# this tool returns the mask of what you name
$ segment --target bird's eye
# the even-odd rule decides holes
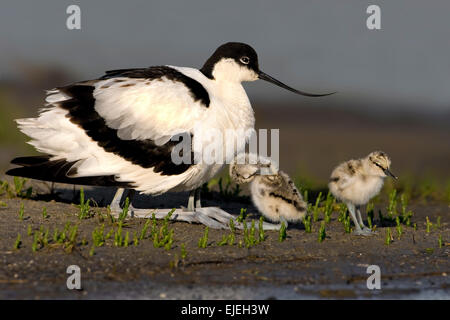
[[[248,64],[250,61],[250,59],[246,56],[244,56],[240,58],[240,61],[244,64]]]

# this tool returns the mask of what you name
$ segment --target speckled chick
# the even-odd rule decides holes
[[[385,152],[379,151],[371,152],[367,157],[360,159],[346,161],[335,168],[332,173],[329,184],[329,188],[332,194],[347,205],[351,216],[355,224],[355,234],[368,235],[372,233],[369,228],[365,227],[361,218],[360,206],[368,203],[370,199],[377,195],[382,187],[386,177],[390,176],[397,179],[390,170],[391,161]],[[359,221],[356,220],[355,209],[358,215]]]
[[[301,195],[288,175],[282,171],[280,171],[266,158],[260,157],[257,164],[251,164],[247,162],[244,164],[238,164],[235,162],[230,165],[230,175],[233,180],[239,184],[246,183],[250,183],[251,197],[254,204],[263,216],[274,222],[298,222],[302,220],[306,214],[306,205]]]

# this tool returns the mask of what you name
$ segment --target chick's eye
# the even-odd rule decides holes
[[[244,56],[240,58],[240,61],[244,64],[248,64],[250,60],[247,56]]]

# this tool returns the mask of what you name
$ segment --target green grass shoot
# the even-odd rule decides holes
[[[86,202],[85,199],[85,195],[84,190],[82,187],[80,190],[80,205],[78,206],[79,208],[79,214],[78,216],[80,220],[89,218],[90,216],[90,200],[89,198]]]
[[[311,215],[309,214],[308,214],[304,217],[303,222],[305,228],[305,232],[307,233],[311,233],[312,231]]]
[[[397,190],[395,189],[393,189],[389,195],[389,202],[387,210],[389,218],[392,219],[397,215]]]
[[[432,225],[432,223],[430,221],[428,216],[426,216],[426,232],[429,233],[430,233]]]
[[[334,197],[332,195],[329,190],[329,192],[327,194],[324,207],[324,219],[326,223],[329,223],[331,221],[332,211],[333,213],[333,208],[335,201]]]
[[[139,240],[143,240],[146,236],[147,231],[151,222],[151,220],[149,219],[147,219],[144,225],[142,230],[141,231],[139,238]]]
[[[386,245],[390,245],[392,238],[391,231],[389,227],[388,227],[386,231],[386,235],[385,242]]]
[[[14,249],[19,249],[21,245],[22,241],[21,240],[21,236],[22,235],[18,234],[16,240],[15,239]]]
[[[399,216],[397,216],[396,219],[396,228],[398,236],[398,239],[400,239],[403,233],[403,230],[402,225],[401,225]]]
[[[263,226],[263,222],[264,218],[261,216],[259,220],[258,233],[258,240],[259,242],[263,242],[265,239],[265,234]]]
[[[285,222],[283,222],[285,221],[281,222],[281,226],[279,230],[279,242],[284,242],[287,237],[287,228]]]
[[[24,204],[22,203],[20,205],[19,214],[19,218],[22,222],[24,219]]]
[[[443,243],[442,236],[443,235],[439,234],[438,241],[439,248],[442,248],[443,247]]]
[[[321,226],[318,233],[318,241],[319,243],[324,242],[322,241],[326,238],[325,221],[322,221]]]
[[[186,247],[184,243],[182,243],[181,246],[181,259],[184,260],[185,260],[187,256],[187,252]]]
[[[124,205],[122,209],[122,210],[119,215],[118,220],[120,222],[124,221],[128,215],[129,208],[130,204],[130,201],[128,197],[126,197]]]
[[[48,217],[47,208],[45,207],[43,207],[42,214],[43,219],[49,218]]]
[[[208,243],[208,239],[209,227],[206,227],[204,233],[200,239],[199,239],[198,243],[198,247],[201,248],[206,248]]]
[[[313,221],[316,222],[318,221],[319,217],[319,206],[322,196],[322,192],[319,192],[319,193],[316,199],[315,205],[313,207]]]
[[[351,231],[351,225],[350,216],[347,216],[343,222],[344,228],[345,233],[350,233]]]

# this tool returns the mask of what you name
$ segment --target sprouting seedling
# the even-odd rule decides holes
[[[247,223],[244,219],[243,225],[244,241],[245,244],[248,248],[249,246],[249,241],[248,228]]]
[[[318,241],[319,243],[323,241],[326,237],[325,225],[325,221],[322,221],[321,226],[318,233]]]
[[[46,219],[48,217],[47,208],[45,207],[43,207],[42,214],[43,219]]]
[[[246,218],[247,209],[245,208],[241,208],[240,213],[240,214],[236,220],[237,222],[242,223]]]
[[[236,227],[235,226],[234,219],[232,218],[230,218],[229,226],[230,228],[230,232],[233,234],[235,234]]]
[[[417,229],[417,223],[414,223],[413,226],[414,231],[418,230]]]
[[[322,192],[319,192],[318,197],[316,199],[315,206],[314,204],[313,211],[313,221],[316,222],[318,221],[319,211],[319,206],[322,196]]]
[[[114,245],[118,247],[122,246],[123,241],[122,230],[122,223],[119,223],[119,224],[114,236]]]
[[[159,248],[160,246],[159,242],[158,233],[155,232],[153,235],[153,245],[155,248]]]
[[[351,231],[351,227],[350,216],[347,216],[344,221],[343,223],[344,225],[344,229],[345,233],[350,233]]]
[[[341,203],[339,207],[339,214],[338,221],[341,222],[345,222],[347,215],[347,206],[343,203]]]
[[[22,235],[18,234],[14,245],[14,249],[19,249],[21,245],[22,241],[21,243],[21,236]]]
[[[30,236],[32,235],[32,229],[31,225],[28,225],[27,230],[27,235]]]
[[[80,220],[88,218],[90,214],[90,199],[88,199],[85,203],[85,196],[84,189],[82,188],[80,188],[80,203],[79,208],[80,212],[79,213],[79,218]]]
[[[14,196],[25,198],[30,198],[32,194],[32,187],[27,188],[24,192],[24,187],[28,179],[17,177],[15,175],[14,180],[15,194],[12,196],[16,195]],[[11,197],[11,192],[8,190],[10,194]]]
[[[407,211],[408,200],[408,196],[404,193],[403,192],[400,198],[401,205],[402,215],[405,215]]]
[[[184,262],[185,258],[186,260],[187,254],[186,248],[184,243],[182,243],[181,246],[181,258]]]
[[[130,201],[128,197],[126,197],[124,205],[121,212],[120,213],[118,219],[118,221],[124,221],[125,219],[128,215],[129,208],[130,204]]]
[[[402,235],[403,231],[403,230],[402,226],[400,222],[400,219],[397,215],[396,220],[396,228],[398,236],[398,239],[400,239]]]
[[[429,233],[430,233],[432,225],[432,223],[430,221],[428,216],[426,216],[426,232]]]
[[[93,245],[90,250],[89,252],[89,256],[93,256],[95,253],[95,246]]]
[[[309,214],[308,214],[304,217],[303,222],[305,228],[305,232],[307,233],[311,233],[312,229],[311,219],[311,215]]]
[[[201,248],[206,248],[208,243],[208,239],[209,227],[206,227],[203,236],[199,239],[198,243],[198,247]]]
[[[37,232],[35,232],[34,235],[34,237],[32,245],[32,251],[35,252],[38,250],[39,236]]]
[[[438,215],[436,224],[437,228],[441,228],[441,216],[439,216]]]
[[[263,220],[264,220],[262,216],[261,216],[259,220],[258,232],[259,238],[258,237],[259,242],[263,242],[265,239],[265,234],[263,226]]]
[[[256,230],[255,225],[255,220],[252,220],[250,231],[248,235],[248,238],[250,246],[256,244],[256,239],[255,234]]]
[[[42,241],[43,246],[47,246],[49,241],[48,237],[49,235],[49,228],[47,228],[43,234]]]
[[[59,232],[57,228],[55,228],[54,231],[52,239],[54,243],[57,243],[59,240]]]
[[[152,214],[152,228],[151,233],[154,238],[154,234],[155,235],[157,231],[157,228],[156,215],[154,211]]]
[[[388,226],[386,233],[385,243],[386,245],[390,245],[392,239],[391,232],[390,228]]]
[[[335,200],[331,193],[330,194],[330,190],[327,194],[324,209],[324,214],[325,218],[324,219],[326,223],[329,223],[331,221],[331,217],[333,210],[333,206],[335,202]]]
[[[167,250],[167,251],[171,249],[173,244],[173,232],[174,234],[173,228],[166,236],[163,240],[165,250]]]
[[[81,245],[84,246],[88,244],[88,243],[87,239],[83,237],[82,242],[81,240]]]
[[[94,246],[99,247],[104,245],[106,240],[105,241],[104,230],[105,225],[103,223],[102,225],[98,230],[96,227],[92,233],[93,242]]]
[[[235,228],[235,224],[233,218],[230,218],[230,222],[229,224],[230,230],[230,234],[228,236],[228,245],[234,245],[235,241],[235,233],[236,229]]]
[[[139,238],[138,238],[136,233],[134,230],[133,235],[133,242],[134,246],[138,246],[139,244]],[[148,219],[147,221],[149,221]]]
[[[282,221],[281,224],[281,226],[279,230],[279,242],[283,242],[287,237],[287,229],[286,225],[284,221]]]
[[[303,198],[306,204],[307,202],[308,204],[308,190],[304,190],[303,197]]]
[[[439,248],[442,248],[443,247],[443,243],[442,236],[443,235],[439,234],[438,241]]]
[[[169,262],[169,266],[171,269],[174,268],[178,268],[180,260],[179,259],[178,254],[175,253],[174,258],[174,259]]]
[[[397,215],[397,193],[396,189],[393,189],[389,195],[389,202],[387,210],[389,218],[392,219]]]
[[[369,228],[372,230],[373,230],[373,228],[372,217],[368,215],[368,220],[367,218]]]
[[[151,221],[148,219],[147,219],[140,234],[139,240],[143,240],[145,237]]]
[[[124,247],[128,247],[129,241],[129,231],[127,231],[125,237],[123,244]]]
[[[227,245],[228,241],[228,237],[225,235],[223,235],[221,241],[218,242],[218,246],[222,246]]]
[[[24,219],[24,204],[22,203],[20,205],[19,214],[19,218],[22,222]]]

